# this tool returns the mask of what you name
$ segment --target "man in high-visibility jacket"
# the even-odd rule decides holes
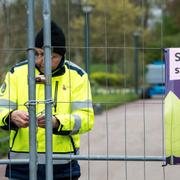
[[[80,134],[87,132],[92,129],[94,122],[94,117],[90,85],[88,79],[87,73],[78,66],[71,62],[64,59],[65,50],[65,38],[61,28],[52,22],[51,25],[51,36],[52,52],[52,97],[54,101],[54,105],[52,107],[52,123],[53,133],[52,137],[53,139],[52,146],[54,154],[78,154],[80,146]],[[29,119],[28,110],[25,105],[28,100],[28,62],[25,60],[16,65],[8,72],[0,90],[0,127],[6,130],[10,130],[10,147],[9,158],[16,159],[20,159],[29,158]],[[37,130],[36,134],[37,138],[38,166],[37,175],[39,180],[45,180],[45,117],[44,113],[45,105],[44,103],[37,103],[36,107],[37,117]],[[45,102],[44,87],[44,62],[43,39],[43,28],[36,34],[35,45],[36,67],[35,71],[37,84],[36,85],[36,101]],[[54,179],[70,179],[74,180],[80,178],[80,168],[78,162],[74,160],[53,160],[53,171]],[[29,165],[21,164],[22,165],[13,164],[6,167],[6,176],[10,178],[20,180],[29,179]]]

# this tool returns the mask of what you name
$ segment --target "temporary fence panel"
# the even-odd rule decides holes
[[[84,52],[84,61],[86,71],[91,75],[92,68],[91,60],[97,52],[98,58],[103,59],[99,62],[106,65],[104,70],[107,74],[113,68],[111,64],[114,60],[116,64],[115,70],[124,75],[123,86],[118,89],[125,97],[132,92],[139,94],[139,88],[140,80],[145,90],[145,60],[149,51],[159,54],[163,60],[163,13],[160,19],[161,31],[159,35],[160,47],[156,48],[146,46],[145,41],[146,33],[144,21],[146,16],[140,15],[139,29],[133,29],[132,37],[130,37],[126,25],[132,22],[127,22],[126,18],[130,11],[129,7],[133,6],[126,0],[114,2],[115,6],[111,5],[111,0],[104,0],[100,6],[96,1],[97,7],[92,6],[91,8],[100,8],[98,12],[98,16],[93,16],[93,12],[83,11],[84,20],[77,22],[76,26],[84,22],[84,33],[71,43],[73,38],[73,33],[77,33],[78,28],[70,25],[74,19],[71,19],[72,3],[76,3],[73,7],[81,8],[80,1],[60,0],[49,2],[51,1],[45,0],[41,3],[43,8],[42,13],[44,26],[46,27],[44,32],[45,44],[44,43],[46,65],[45,70],[46,77],[48,81],[45,92],[45,101],[41,102],[36,101],[35,90],[35,83],[34,68],[34,41],[35,19],[35,2],[32,0],[27,0],[28,31],[28,35],[29,85],[29,100],[26,104],[29,110],[31,124],[30,125],[30,159],[4,159],[0,160],[0,164],[30,164],[30,180],[37,180],[36,174],[38,161],[36,150],[36,136],[37,126],[34,120],[36,116],[36,107],[37,103],[42,103],[47,106],[45,110],[46,116],[46,180],[53,180],[52,161],[58,159],[75,159],[79,160],[82,171],[81,180],[91,180],[108,179],[113,180],[122,179],[126,180],[135,178],[141,180],[156,179],[160,180],[179,179],[179,170],[175,168],[164,167],[165,161],[164,147],[163,96],[147,99],[138,100],[131,103],[126,103],[119,107],[109,110],[109,105],[115,105],[120,103],[118,99],[111,102],[107,100],[94,103],[95,107],[99,105],[104,108],[103,113],[95,115],[95,125],[92,131],[82,136],[81,141],[81,151],[80,155],[72,155],[68,156],[56,154],[52,156],[52,139],[52,122],[47,120],[52,116],[51,108],[53,101],[51,95],[51,65],[49,60],[51,56],[50,33],[51,5],[58,4],[59,13],[63,12],[62,3],[67,8],[64,15],[67,22],[66,24],[67,50],[66,58],[71,60],[71,57],[79,57],[80,52]],[[17,51],[25,51],[27,48],[12,48],[10,42],[7,47],[0,49],[1,52]],[[102,89],[98,90],[107,95],[111,94],[110,82],[106,78],[105,85]],[[122,21],[111,31],[113,26],[111,18],[121,13]],[[138,11],[144,11],[146,0],[142,0],[135,3],[141,7]],[[96,19],[99,26],[98,32],[95,33],[94,27],[89,24]],[[8,16],[5,12],[7,32],[8,34],[10,27],[10,23],[8,24]],[[90,37],[97,35],[101,35],[94,41],[90,41]],[[161,0],[161,10],[167,2]],[[123,29],[121,33],[115,31],[121,27]],[[132,81],[134,82],[134,89],[130,88]],[[129,39],[134,40],[134,45],[132,46]],[[71,103],[69,102],[56,102],[63,106],[63,103]],[[112,37],[112,33],[116,34],[117,39]],[[89,1],[84,1],[84,5],[88,5]],[[114,16],[108,16],[114,11]],[[114,9],[117,5],[121,9]],[[131,79],[127,79],[127,75],[130,75]],[[83,40],[84,38],[84,44],[81,46]],[[138,27],[133,25],[131,28]],[[87,6],[84,6],[87,11]]]

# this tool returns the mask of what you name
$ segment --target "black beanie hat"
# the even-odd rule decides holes
[[[61,28],[57,26],[57,24],[52,21],[51,22],[51,45],[53,49],[52,48],[53,52],[54,52],[60,55],[64,56],[65,52],[66,52],[65,43],[65,37],[63,32]],[[43,48],[43,27],[37,34],[35,40],[35,47],[39,48]]]

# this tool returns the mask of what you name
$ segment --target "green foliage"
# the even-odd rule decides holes
[[[26,23],[26,9],[25,7],[26,3],[24,0],[20,0],[17,2],[18,1],[13,1],[13,3],[9,3],[6,1],[0,4],[0,12],[1,10],[0,19],[1,22],[0,27],[0,37],[1,39],[0,44],[0,48],[4,49],[4,51],[1,51],[0,56],[0,65],[1,63],[0,72],[0,76],[4,73],[6,69],[3,67],[9,67],[16,62],[19,55],[25,54],[26,50]],[[8,48],[12,50],[8,51],[10,50],[7,51]],[[13,48],[17,49],[19,50],[13,50]]]
[[[127,80],[128,77],[122,74],[116,73],[99,72],[98,72],[95,72],[90,75],[91,80],[98,84],[100,86],[115,86],[113,87],[119,86],[123,87],[125,80]]]
[[[131,3],[127,0],[124,4],[124,0],[119,0],[107,1],[107,5],[104,1],[94,0],[95,8],[90,15],[90,27],[89,31],[90,37],[90,46],[95,48],[90,49],[91,53],[90,54],[92,63],[106,63],[106,61],[113,63],[117,63],[123,59],[123,53],[119,47],[123,47],[125,43],[128,45],[132,46],[132,35],[135,30],[139,29],[138,24],[137,26],[137,21],[143,13],[143,8],[138,7]],[[84,24],[84,17],[80,16],[70,23],[73,30],[73,34],[71,44],[78,47],[80,46],[84,46],[84,36],[83,32]],[[105,47],[112,47],[108,49]],[[127,57],[129,60],[131,59]],[[129,54],[125,55],[128,56]]]
[[[155,60],[162,60],[163,56],[163,48],[175,47],[179,47],[180,45],[180,30],[179,25],[176,24],[175,19],[167,15],[165,15],[163,21],[163,27],[162,24],[157,24],[155,28],[145,36],[145,46],[153,48],[153,50],[151,50],[147,49],[143,51],[144,55],[145,63],[146,64],[150,63]]]
[[[2,141],[4,142],[0,142],[0,157],[1,157],[5,156],[8,152],[9,148],[9,142],[7,141]],[[1,129],[0,130],[0,139],[8,136],[9,135],[8,132]]]
[[[112,88],[110,91],[106,91],[106,93],[94,94],[93,95],[93,103],[96,104],[100,104],[103,108],[104,110],[113,108],[131,101],[136,100],[138,99],[137,95],[133,94],[135,93],[130,92],[126,91],[128,92],[119,89],[119,91],[117,91],[117,88],[112,94]],[[105,91],[104,89],[103,91]]]
[[[90,48],[90,61],[95,63],[99,62],[102,63],[115,64],[123,62],[124,58],[123,53],[124,49],[120,47],[128,46],[132,46],[132,35],[135,30],[139,29],[137,22],[144,11],[144,8],[136,6],[128,0],[116,0],[104,2],[105,1],[93,0],[90,2],[94,3],[95,7],[89,18],[90,22],[89,29],[89,38],[90,46],[96,48]],[[26,21],[27,15],[27,2],[23,0],[14,0],[10,4],[6,3],[6,9],[1,2],[0,6],[0,19],[2,23],[0,25],[0,36],[1,38],[0,47],[5,50],[0,55],[0,61],[1,65],[0,70],[0,76],[5,72],[4,67],[9,67],[13,65],[23,57],[27,56],[26,47],[27,49],[27,25]],[[53,10],[52,13],[52,19],[58,23],[62,28],[66,36],[67,48],[66,58],[71,60],[78,64],[82,64],[83,58],[84,48],[82,48],[84,45],[84,22],[85,14],[83,14],[80,5],[75,5],[70,1],[53,0],[51,6]],[[42,25],[42,1],[35,1],[35,31],[37,32]],[[131,62],[132,53],[127,53],[126,58]],[[13,49],[12,51],[7,51],[8,48]]]
[[[175,36],[170,35],[172,36],[166,36],[165,41],[164,39],[165,43],[164,41],[166,47],[179,47],[180,45],[180,33],[177,33],[179,34],[175,34],[177,35]]]
[[[180,13],[179,9],[180,5],[180,1],[178,0],[167,0],[166,4],[166,8],[165,11],[166,15],[170,20],[172,23],[169,24],[174,25],[172,26],[167,27],[171,29],[173,27],[173,28],[175,27],[176,29],[180,29]],[[167,19],[166,20],[167,22]]]
[[[97,63],[99,64],[91,64],[90,69],[91,67],[90,71],[91,73],[98,72],[105,72],[107,71],[110,72],[108,71],[113,72],[119,72],[119,68],[117,64],[111,64],[110,67],[106,64],[102,63]]]
[[[164,18],[163,31],[164,35],[166,36],[173,35],[177,33],[179,33],[180,29],[179,25],[178,27],[175,20],[174,18],[173,20],[173,18],[169,16],[165,16]]]

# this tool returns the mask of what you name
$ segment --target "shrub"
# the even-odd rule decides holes
[[[112,87],[120,86],[124,86],[124,82],[128,80],[129,82],[129,77],[128,79],[127,75],[119,74],[120,73],[115,73],[99,72],[95,72],[90,75],[91,81],[99,85],[100,86],[114,86]]]

